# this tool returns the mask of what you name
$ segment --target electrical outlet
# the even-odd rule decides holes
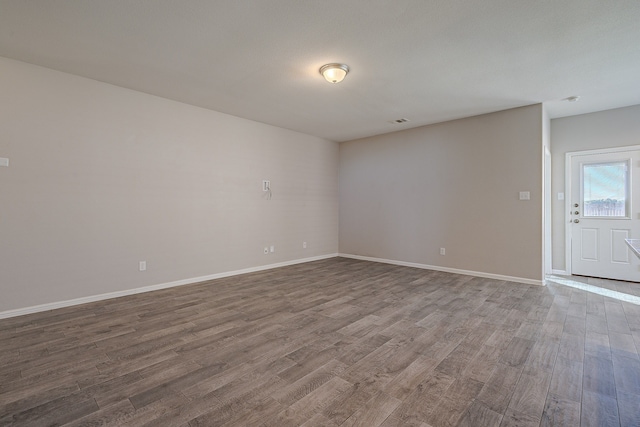
[[[273,253],[275,252],[275,246],[271,245],[270,248],[270,252]]]
[[[268,247],[264,247],[264,254],[268,254],[269,253],[269,249]]]
[[[146,261],[140,261],[139,264],[139,271],[146,271],[147,266],[146,265]]]
[[[446,251],[445,248],[440,248],[440,255],[445,255]]]
[[[303,249],[306,249],[307,247],[307,243],[305,240],[302,245]]]

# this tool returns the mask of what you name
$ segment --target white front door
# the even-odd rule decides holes
[[[609,151],[601,150],[594,154],[578,153],[568,154],[570,169],[570,190],[568,218],[571,236],[571,274],[640,282],[640,260],[630,251],[624,240],[628,238],[640,238],[640,148],[636,149],[613,149]]]

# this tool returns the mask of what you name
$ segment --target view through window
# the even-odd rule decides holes
[[[626,217],[628,211],[627,207],[628,199],[628,161],[613,162],[592,164],[583,164],[583,216],[588,217]]]

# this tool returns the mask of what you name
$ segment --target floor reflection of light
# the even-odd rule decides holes
[[[551,275],[552,276],[547,276],[547,280],[551,282],[570,287],[583,290],[585,291],[612,298],[622,301],[640,305],[640,297],[616,291],[591,285],[569,279]]]

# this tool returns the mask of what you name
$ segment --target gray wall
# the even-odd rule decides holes
[[[288,261],[338,253],[338,143],[230,116],[27,64],[0,58],[0,157],[10,157],[10,168],[0,167],[0,312],[4,311]],[[264,200],[261,179],[271,179],[273,200]],[[263,246],[276,245],[274,254],[263,255]],[[138,261],[147,260],[148,271],[138,272]],[[308,249],[302,249],[302,241],[308,241]]]
[[[570,152],[606,148],[640,145],[640,105],[628,107],[581,115],[551,120],[552,176],[552,229],[553,251],[553,269],[564,271],[565,267],[565,207],[565,202],[557,199],[558,192],[565,192],[565,153]]]
[[[542,280],[543,144],[543,120],[542,105],[531,106],[342,143],[340,147],[340,249],[341,253],[537,280]],[[519,191],[531,191],[531,201],[519,201]],[[441,247],[446,248],[446,256],[438,255]]]

